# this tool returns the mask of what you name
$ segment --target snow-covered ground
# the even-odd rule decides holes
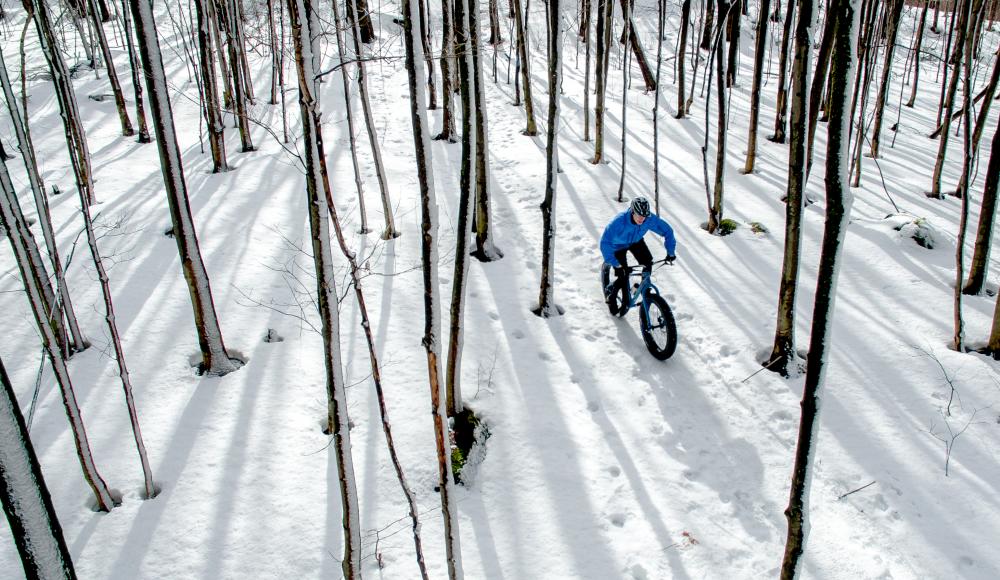
[[[600,297],[598,240],[606,223],[625,206],[615,201],[620,170],[621,75],[613,54],[606,164],[591,166],[592,143],[582,142],[583,52],[567,29],[557,213],[556,298],[566,315],[546,320],[532,315],[540,277],[545,139],[523,137],[523,109],[513,107],[513,70],[499,54],[496,85],[487,69],[495,239],[505,258],[469,268],[462,379],[466,401],[485,421],[491,435],[457,494],[465,575],[484,579],[743,578],[776,576],[784,545],[786,505],[803,378],[785,380],[759,368],[773,338],[784,226],[787,147],[763,139],[773,128],[776,76],[763,89],[757,172],[743,176],[752,58],[752,24],[744,19],[740,78],[731,98],[726,214],[742,226],[729,237],[712,237],[699,227],[707,218],[700,148],[705,128],[705,99],[696,98],[690,118],[676,121],[672,61],[664,61],[660,126],[661,212],[678,233],[678,262],[655,276],[674,309],[681,339],[676,355],[662,364],[646,352],[635,316],[611,319]],[[321,341],[314,311],[303,171],[291,145],[281,144],[281,107],[266,105],[269,71],[259,62],[254,153],[239,153],[239,133],[227,125],[230,172],[213,176],[207,146],[200,147],[197,93],[167,17],[160,28],[192,206],[227,346],[248,363],[225,378],[197,377],[190,366],[198,351],[190,304],[173,239],[155,146],[121,138],[113,101],[95,102],[86,96],[107,91],[104,74],[82,73],[74,80],[93,159],[105,254],[147,448],[161,495],[141,500],[142,476],[102,315],[99,285],[84,248],[78,246],[68,273],[77,312],[94,347],[72,358],[70,368],[100,472],[125,498],[110,514],[93,513],[51,370],[44,369],[31,434],[80,578],[337,578],[342,540],[335,460],[320,427],[326,410]],[[995,578],[1000,575],[995,539],[1000,536],[1000,365],[988,357],[949,351],[959,201],[926,199],[938,141],[929,141],[940,87],[928,58],[916,109],[902,109],[898,134],[885,130],[879,167],[867,157],[845,244],[810,507],[812,523],[803,572],[810,578]],[[391,57],[368,66],[400,239],[353,233],[349,243],[368,259],[364,282],[398,450],[419,504],[425,550],[432,578],[446,577],[423,334],[418,193],[403,60]],[[340,306],[367,578],[418,578],[406,507],[385,448],[358,311],[350,294]],[[30,31],[31,130],[46,184],[64,193],[50,198],[61,251],[69,257],[82,226],[56,102]],[[1,355],[27,415],[40,362],[39,341],[7,241],[0,255]],[[324,83],[325,138],[336,203],[349,231],[357,233],[358,213],[339,78]],[[805,220],[797,335],[800,349],[807,345],[823,219],[825,131],[821,124]],[[643,94],[637,70],[628,98],[626,197],[652,194],[651,94]],[[435,142],[432,153],[441,219],[441,298],[447,305],[453,268],[460,145]],[[532,3],[534,90],[542,130],[546,99],[542,3]],[[964,299],[967,337],[985,343],[996,299],[982,295]],[[935,232],[937,247],[925,250],[898,231],[890,196],[910,219],[923,218]],[[375,177],[363,131],[359,135],[370,225],[382,220]],[[385,3],[378,22],[385,55],[402,54],[391,3]],[[986,130],[972,197],[970,228],[976,223],[995,116]],[[640,0],[636,9],[648,55],[655,60],[655,3]],[[0,534],[0,577],[17,576],[20,564],[9,533]],[[16,13],[2,41],[12,75],[21,16]],[[958,183],[962,140],[953,138],[944,187]],[[905,51],[901,50],[887,114],[895,123]],[[665,55],[673,55],[679,7],[671,4]],[[292,135],[300,131],[294,84],[286,96]],[[948,432],[958,433],[947,478],[944,469]],[[11,162],[20,192],[28,189],[19,162]],[[992,70],[992,50],[982,50],[981,75]],[[994,258],[988,287],[996,290],[999,264]],[[899,42],[909,43],[912,8]],[[929,33],[925,49],[937,50],[938,37]],[[572,30],[576,10],[567,6],[567,28]],[[264,342],[270,328],[285,340]],[[950,417],[943,414],[954,386]]]

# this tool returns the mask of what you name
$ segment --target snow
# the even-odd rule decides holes
[[[539,137],[524,137],[502,45],[494,84],[492,46],[482,55],[489,119],[493,242],[504,250],[503,259],[469,266],[462,372],[463,394],[492,433],[465,486],[455,488],[466,578],[774,578],[783,552],[787,500],[803,377],[787,380],[758,369],[772,342],[781,259],[788,146],[760,139],[755,173],[743,176],[754,31],[744,20],[738,85],[731,90],[725,212],[742,226],[727,238],[707,235],[700,149],[705,129],[701,71],[690,119],[673,119],[676,85],[665,61],[660,116],[661,212],[678,235],[678,265],[653,274],[677,318],[680,343],[674,358],[659,363],[645,350],[635,315],[613,320],[600,298],[598,241],[605,224],[618,212],[620,52],[612,52],[605,164],[591,165],[593,143],[582,142],[583,47],[575,46],[576,7],[566,5],[554,288],[566,315],[545,319],[532,315],[540,278],[546,118],[539,116]],[[247,360],[244,369],[222,377],[196,376],[188,361],[199,349],[175,242],[162,234],[170,222],[156,147],[121,138],[114,103],[78,100],[92,154],[102,240],[140,420],[159,496],[143,501],[143,480],[101,313],[101,294],[92,265],[78,252],[66,271],[80,323],[94,345],[68,363],[97,464],[109,486],[123,491],[123,503],[106,515],[93,512],[51,370],[45,370],[31,433],[78,575],[82,578],[338,578],[343,541],[336,464],[321,427],[326,414],[325,374],[314,294],[300,143],[280,144],[281,108],[259,100],[249,113],[280,137],[251,125],[259,151],[240,154],[231,115],[226,118],[232,172],[211,174],[211,154],[199,142],[196,86],[187,73],[179,38],[157,2],[157,20],[190,203],[227,347]],[[866,156],[844,244],[810,503],[811,531],[802,569],[805,578],[1000,578],[998,485],[1000,362],[949,350],[959,200],[926,198],[937,148],[931,139],[940,85],[927,58],[915,109],[902,108],[897,134],[885,130],[878,165]],[[396,444],[420,510],[423,543],[431,578],[446,578],[424,335],[419,192],[399,27],[390,22],[400,6],[385,3],[376,30],[385,45],[367,72],[400,238],[357,234],[357,204],[339,83],[321,83],[324,139],[332,188],[349,243],[370,275],[364,282]],[[348,288],[346,262],[337,254],[341,335],[362,530],[362,565],[367,578],[419,578],[404,498],[385,448],[360,317]],[[65,192],[49,198],[61,255],[67,259],[83,225],[52,83],[31,75],[30,125],[44,182]],[[0,252],[0,352],[27,417],[40,351],[36,329],[7,243]],[[820,125],[806,208],[796,337],[806,349],[823,224],[825,129]],[[450,298],[461,145],[430,140],[439,223],[440,305]],[[635,69],[629,105],[627,198],[652,191],[651,101]],[[986,342],[996,299],[987,295],[964,298],[967,337],[972,347]],[[544,3],[532,1],[533,90],[546,103]],[[762,95],[761,132],[773,127],[778,34],[771,35],[773,65]],[[654,54],[656,3],[638,0],[634,13],[647,54]],[[360,147],[371,222],[381,219],[370,152]],[[970,205],[970,223],[977,223],[990,139],[984,139]],[[918,247],[891,213],[934,231],[935,248]],[[9,533],[0,533],[0,570],[19,570],[18,556]],[[886,115],[895,123],[905,50],[900,47]],[[960,144],[952,143],[942,184],[953,188],[961,174]],[[25,211],[34,217],[27,178],[17,161],[9,163]],[[252,56],[258,97],[270,81],[269,59]],[[106,81],[85,73],[74,81],[78,95],[102,91]],[[979,67],[989,72],[1000,37],[987,31]],[[666,53],[675,45],[679,6],[668,5]],[[302,135],[294,90],[285,95],[292,135]],[[29,70],[44,69],[34,30],[28,30]],[[954,445],[946,478],[944,437],[969,425]],[[909,44],[912,5],[903,19],[900,44]],[[987,288],[1000,283],[1000,261],[993,258]],[[441,111],[429,111],[426,130],[439,126]],[[5,55],[15,54],[15,35],[2,40]],[[948,417],[949,379],[959,394]],[[926,51],[939,51],[939,38],[928,32]],[[113,52],[121,68],[128,58],[121,46]],[[761,222],[769,233],[752,233],[748,222]],[[336,48],[322,41],[325,63]],[[270,328],[285,340],[265,342]],[[998,122],[995,103],[987,135]]]

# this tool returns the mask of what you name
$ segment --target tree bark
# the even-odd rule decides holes
[[[767,49],[768,16],[770,7],[770,0],[761,0],[758,15],[756,38],[754,71],[751,92],[749,130],[748,136],[747,155],[743,173],[748,174],[753,173],[755,162],[756,154],[760,96],[765,54]]]
[[[438,233],[437,207],[433,181],[431,151],[423,94],[420,89],[423,82],[421,71],[415,64],[423,59],[422,48],[414,34],[415,23],[419,18],[414,0],[403,0],[403,24],[406,68],[410,95],[410,108],[421,200],[421,257],[423,273],[425,322],[423,342],[426,352],[438,465],[438,480],[444,525],[447,566],[450,580],[458,580],[464,577],[461,556],[457,506],[452,503],[453,487],[444,394],[441,387],[438,337],[440,324],[436,293],[438,287],[436,238]],[[463,8],[468,10],[472,7],[467,3]]]
[[[788,369],[795,357],[795,309],[801,248],[801,228],[805,197],[806,173],[806,155],[811,59],[812,26],[816,0],[799,0],[799,14],[795,29],[794,58],[792,68],[792,81],[790,142],[786,196],[786,211],[785,238],[781,279],[779,287],[776,328],[773,348],[765,367],[783,376],[788,376]],[[831,13],[830,18],[843,17]]]
[[[919,83],[920,60],[923,36],[928,11],[931,0],[925,0],[921,13],[914,42],[913,59],[914,64],[913,67],[912,85],[911,94],[905,106],[912,108],[914,106]]]
[[[0,497],[21,561],[25,578],[53,580],[62,579],[71,580],[76,578],[70,554],[25,423],[3,363],[0,361],[0,469]]]
[[[594,154],[590,161],[593,165],[603,162],[604,146],[605,103],[607,88],[607,77],[610,49],[613,8],[612,0],[598,0],[598,18],[596,26],[597,43],[596,64],[595,143]]]
[[[718,112],[716,160],[712,210],[710,213],[708,231],[714,234],[722,221],[724,208],[724,185],[727,127],[725,73],[723,41],[723,32],[730,9],[729,0],[717,0],[718,9],[715,44],[715,57]]]
[[[455,52],[455,21],[452,0],[442,0],[442,52],[440,60],[440,65],[442,80],[442,127],[440,133],[434,138],[451,143],[456,142],[455,105],[454,94],[458,88],[455,82],[457,76],[453,67],[458,67]]]
[[[543,222],[542,268],[538,303],[533,312],[540,317],[546,318],[562,314],[562,309],[555,303],[554,288],[555,250],[556,223],[555,218],[556,196],[558,184],[558,141],[557,137],[560,123],[559,88],[561,73],[561,56],[562,40],[561,33],[560,0],[548,0],[549,29],[548,34],[548,80],[549,84],[548,123],[546,141],[546,171],[545,196],[540,206]]]
[[[808,507],[816,442],[834,310],[839,267],[838,260],[849,219],[852,196],[847,186],[847,153],[849,141],[847,134],[850,117],[847,112],[853,78],[851,69],[855,64],[855,30],[857,23],[856,0],[831,0],[830,17],[836,18],[836,39],[832,64],[830,87],[832,93],[826,164],[826,215],[813,313],[808,361],[801,405],[802,411],[795,453],[788,507],[785,511],[788,527],[785,550],[780,576],[782,580],[792,580],[798,577],[801,566],[801,557],[806,547],[810,525]]]
[[[199,61],[202,80],[201,84],[204,95],[202,109],[205,120],[213,162],[213,173],[225,172],[230,169],[227,162],[224,133],[224,127],[219,102],[216,73],[211,41],[211,31],[209,23],[210,14],[207,0],[194,0],[197,25],[197,34],[199,49]]]
[[[344,555],[341,562],[344,579],[352,580],[361,578],[361,540],[358,498],[353,465],[345,382],[343,378],[338,303],[329,228],[330,190],[325,160],[316,80],[317,72],[313,67],[313,51],[318,49],[318,32],[311,29],[313,22],[311,0],[288,0],[289,17],[293,37],[299,85],[299,102],[302,121],[305,158],[307,205],[309,215],[311,242],[317,287],[317,304],[322,323],[327,394],[326,433],[332,436],[338,472],[338,482],[343,510]]]
[[[688,31],[690,24],[691,0],[682,0],[681,13],[681,19],[679,31],[680,36],[678,50],[676,56],[678,85],[677,100],[677,111],[674,118],[681,119],[686,116],[687,110],[685,85],[686,79],[685,66],[686,62],[685,55],[687,48]]]
[[[98,17],[98,9],[95,0],[90,0],[91,23],[95,31],[102,54],[104,59],[109,81],[117,108],[123,136],[133,136],[135,132],[128,114],[124,97],[101,21]]]
[[[520,0],[511,0],[515,13],[514,20],[521,82],[523,89],[523,97],[526,119],[526,127],[522,134],[529,136],[537,136],[537,126],[534,112],[531,85],[530,63],[527,32]]]
[[[169,98],[169,94],[156,29],[151,0],[129,0],[139,39],[139,47],[145,71],[153,121],[156,131],[161,167],[171,215],[173,233],[191,299],[202,358],[202,370],[211,375],[222,376],[238,368],[226,351],[212,296],[209,278],[201,254],[189,203],[183,169]]]
[[[886,33],[886,48],[884,54],[884,58],[882,76],[876,101],[870,150],[871,158],[879,158],[880,137],[886,101],[889,93],[893,60],[899,25],[901,18],[904,0],[889,0],[885,19]]]
[[[776,113],[774,133],[768,139],[774,142],[781,143],[786,142],[787,88],[787,76],[789,47],[792,34],[792,25],[795,13],[796,0],[788,0],[786,16],[783,25],[783,34],[778,69],[778,84],[776,100]]]
[[[975,246],[970,267],[969,277],[963,290],[966,295],[977,295],[982,293],[985,283],[992,243],[993,230],[997,208],[998,186],[1000,182],[1000,125],[995,131],[991,146],[991,153],[987,168]]]
[[[16,223],[12,200],[16,200],[5,162],[0,159],[0,223],[7,225],[7,234],[22,274],[22,282],[40,334],[43,348],[51,364],[62,398],[63,406],[66,413],[85,480],[93,492],[97,509],[108,513],[117,503],[98,471],[91,451],[80,409],[77,402],[64,356],[57,336],[49,322],[47,306],[36,279],[24,273],[29,270],[29,256],[25,246],[28,242],[22,238],[18,230],[10,225]],[[39,7],[35,5],[36,13]]]
[[[473,255],[482,262],[492,262],[503,257],[503,252],[494,245],[490,189],[487,109],[481,59],[479,51],[474,49],[471,55],[474,105],[477,113],[473,118],[474,122],[476,143],[475,154],[476,171],[475,216],[474,222],[476,249]],[[477,0],[467,0],[466,15],[471,45],[476,48],[481,45],[480,38],[479,5]]]

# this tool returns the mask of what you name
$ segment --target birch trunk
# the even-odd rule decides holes
[[[201,369],[210,375],[221,376],[238,369],[237,365],[228,357],[214,305],[209,278],[201,255],[188,196],[169,98],[169,94],[157,34],[151,0],[129,0],[139,39],[139,47],[145,72],[153,122],[155,126],[162,173],[172,221],[174,238],[177,245],[183,272],[190,294],[202,360]]]
[[[21,561],[25,578],[52,580],[62,579],[71,580],[76,578],[73,564],[36,455],[14,392],[2,362],[0,361],[0,457],[0,497]]]
[[[808,508],[816,443],[835,303],[839,266],[838,259],[845,235],[853,197],[846,183],[849,139],[846,132],[851,119],[847,112],[853,78],[851,68],[855,66],[856,30],[858,19],[855,0],[831,0],[830,17],[837,19],[836,33],[830,83],[831,103],[825,177],[827,206],[813,314],[808,362],[801,406],[802,412],[795,453],[788,507],[785,512],[789,524],[781,573],[782,580],[798,579],[801,569],[801,557],[806,549],[810,524]]]
[[[538,305],[532,312],[544,318],[562,314],[562,309],[555,304],[554,291],[555,248],[556,225],[555,216],[558,171],[558,161],[559,97],[559,88],[561,72],[561,52],[562,40],[561,33],[560,0],[548,0],[549,29],[548,34],[548,70],[549,92],[548,121],[546,145],[546,172],[545,197],[540,207],[543,219],[542,267]]]
[[[299,101],[302,123],[305,158],[307,205],[309,215],[311,242],[317,287],[317,306],[321,318],[327,393],[326,432],[332,436],[343,512],[344,554],[341,562],[344,579],[353,580],[361,578],[361,545],[358,497],[353,465],[345,382],[343,378],[338,306],[329,225],[329,186],[323,145],[317,89],[317,72],[313,67],[318,33],[312,29],[312,0],[287,0],[294,45],[299,85]]]

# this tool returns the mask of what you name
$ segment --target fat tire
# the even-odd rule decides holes
[[[640,327],[643,339],[649,352],[658,360],[666,360],[674,354],[677,344],[677,333],[675,320],[667,302],[662,296],[654,293],[646,293],[644,300],[645,304],[640,316]],[[653,334],[653,330],[647,319],[647,315],[655,320],[661,319],[666,331],[666,344],[661,348],[657,343]]]

